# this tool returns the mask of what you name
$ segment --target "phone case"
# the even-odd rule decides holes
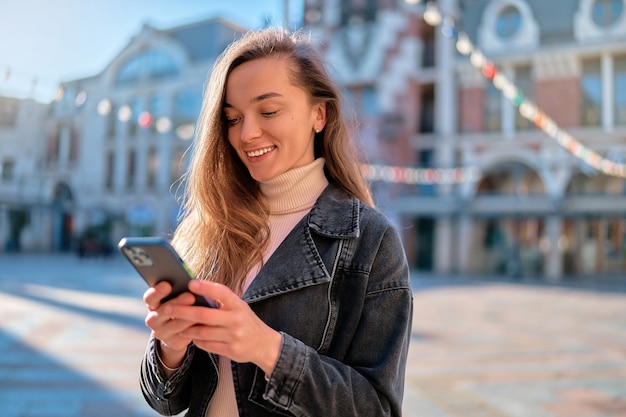
[[[162,281],[168,281],[172,286],[172,293],[166,297],[160,302],[165,302],[187,291],[189,281],[195,277],[193,273],[170,244],[165,239],[158,237],[125,237],[120,240],[118,246],[122,253],[133,266],[148,285],[153,286]],[[196,295],[196,305],[211,307],[216,307],[215,303],[201,296]]]

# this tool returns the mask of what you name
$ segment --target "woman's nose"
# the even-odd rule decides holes
[[[252,118],[244,118],[242,122],[241,136],[241,140],[245,142],[250,142],[256,139],[261,136],[261,129],[258,123]]]

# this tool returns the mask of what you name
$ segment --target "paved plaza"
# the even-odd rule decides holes
[[[580,285],[544,285],[525,283],[447,279],[414,275],[415,310],[413,332],[407,374],[403,417],[626,417],[626,290],[615,287]],[[157,416],[145,404],[138,387],[138,365],[149,333],[143,322],[145,312],[141,297],[146,285],[120,256],[109,259],[79,259],[70,255],[50,256],[0,254],[0,417],[118,417]]]

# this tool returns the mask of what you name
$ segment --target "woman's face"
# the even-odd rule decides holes
[[[260,182],[269,180],[291,169],[306,165],[314,161],[314,130],[321,130],[325,123],[325,103],[311,104],[307,92],[291,83],[288,76],[289,61],[283,58],[263,58],[244,63],[235,68],[228,77],[226,85],[224,110],[228,126],[228,140],[255,180]]]

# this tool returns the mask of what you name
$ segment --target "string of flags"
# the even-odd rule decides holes
[[[520,115],[533,123],[569,153],[596,170],[610,176],[626,178],[626,165],[602,156],[583,144],[562,128],[548,115],[525,97],[515,84],[508,79],[471,41],[467,34],[457,29],[453,18],[441,14],[437,5],[434,1],[427,1],[422,17],[426,23],[434,27],[440,26],[442,34],[450,38],[456,38],[456,48],[462,55],[467,56],[474,67],[480,70],[482,75],[491,81],[498,90],[517,107]],[[480,178],[481,170],[477,167],[442,169],[422,169],[368,165],[363,168],[367,178],[373,181],[381,181],[412,184],[455,183],[476,181]],[[407,2],[415,4],[421,0],[406,0]]]
[[[452,17],[442,15],[435,1],[428,0],[423,11],[423,20],[431,26],[440,28],[442,34],[447,37],[456,39],[456,48],[459,53],[468,57],[471,64],[500,91],[518,110],[521,116],[529,120],[572,155],[599,172],[611,176],[626,178],[626,164],[604,157],[582,143],[561,127],[548,115],[523,95],[516,85],[512,82],[473,44],[466,33],[458,30]],[[443,168],[419,168],[378,165],[362,165],[367,180],[411,184],[450,184],[479,181],[482,171],[477,167]],[[16,77],[15,69],[6,65],[0,75],[1,82],[6,83],[16,78],[30,78],[30,90],[34,90],[41,82],[37,74],[24,75],[20,70],[20,77]],[[417,4],[422,0],[404,0],[408,3]],[[80,103],[77,95],[76,106],[84,104],[84,98]]]

